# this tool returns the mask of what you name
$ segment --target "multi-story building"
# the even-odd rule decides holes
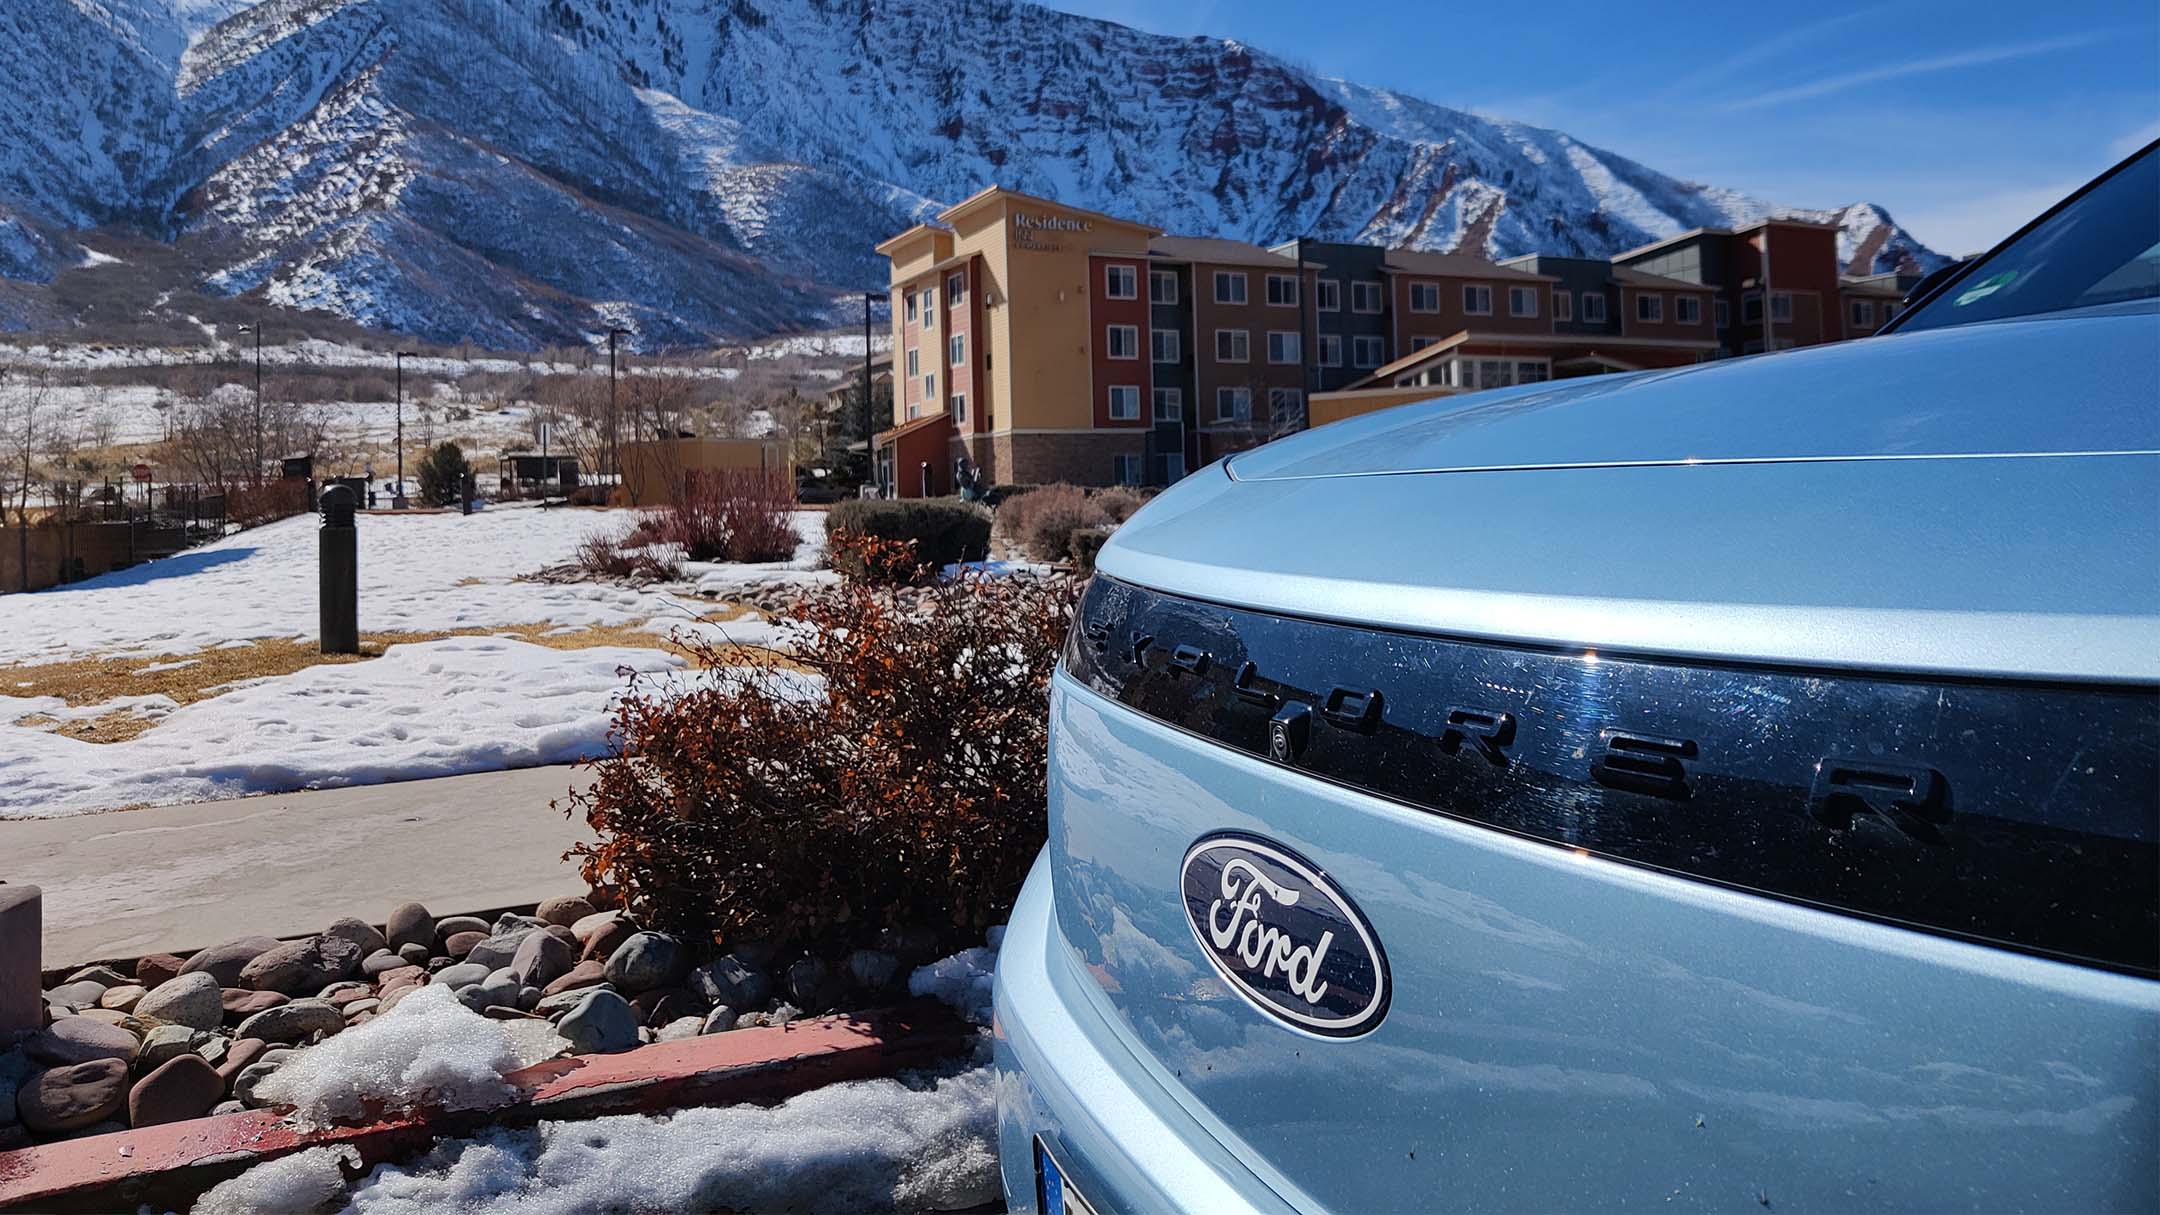
[[[1389,305],[1390,279],[1386,266],[1390,253],[1380,246],[1300,239],[1274,246],[1272,252],[1315,268],[1310,314],[1314,339],[1310,391],[1335,392],[1366,376],[1392,359],[1396,344]]]
[[[1770,219],[1740,229],[1698,228],[1623,253],[1612,259],[1616,265],[1670,279],[1713,288],[1713,326],[1723,353],[1735,355],[1841,340],[1848,336],[1837,246],[1838,226],[1790,219]]]

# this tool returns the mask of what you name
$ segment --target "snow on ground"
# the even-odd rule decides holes
[[[824,563],[827,540],[825,527],[827,515],[823,512],[801,511],[795,514],[793,526],[801,542],[793,559],[785,562],[757,563],[720,563],[691,561],[683,563],[684,578],[700,594],[726,598],[754,584],[784,581],[803,585],[838,582],[838,573],[817,568]]]
[[[302,1125],[323,1126],[360,1121],[369,1115],[369,1101],[380,1102],[385,1113],[411,1113],[422,1108],[482,1111],[510,1103],[517,1092],[502,1076],[521,1064],[505,1023],[488,1019],[466,1008],[447,985],[430,985],[413,992],[387,1013],[304,1051],[264,1081],[259,1091],[269,1103],[294,1106],[294,1116]]]
[[[247,683],[216,697],[170,711],[156,727],[122,742],[92,743],[26,727],[0,727],[0,818],[47,817],[139,804],[176,804],[298,789],[368,784],[571,762],[604,753],[613,706],[626,685],[625,671],[652,673],[681,669],[684,660],[663,650],[619,647],[556,650],[508,638],[462,637],[392,647],[380,658],[352,664],[324,665]],[[21,713],[19,708],[0,708],[0,722]],[[35,706],[39,701],[8,698],[6,705]]]

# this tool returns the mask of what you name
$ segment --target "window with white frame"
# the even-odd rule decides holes
[[[1315,283],[1316,293],[1315,306],[1319,311],[1340,312],[1341,304],[1340,280],[1318,279]]]
[[[1241,305],[1247,303],[1247,277],[1243,272],[1227,271],[1215,271],[1213,277],[1215,303]]]
[[[1510,285],[1509,290],[1509,312],[1512,317],[1531,318],[1538,316],[1538,289],[1534,287]]]
[[[925,287],[922,291],[921,310],[925,324],[934,324],[937,294],[935,287]]]
[[[1437,282],[1418,281],[1409,284],[1409,307],[1412,312],[1427,313],[1439,312],[1440,305],[1440,288]]]
[[[1186,476],[1186,459],[1182,451],[1160,453],[1156,456],[1163,484],[1172,484]]]
[[[1541,359],[1534,361],[1518,361],[1515,365],[1515,382],[1520,385],[1547,381],[1550,377],[1547,363]]]
[[[1180,388],[1172,387],[1157,387],[1152,390],[1153,418],[1158,422],[1182,420],[1182,392]]]
[[[1639,322],[1652,323],[1661,323],[1663,318],[1663,296],[1657,293],[1639,292],[1635,296],[1635,308],[1636,318]]]
[[[1723,299],[1718,299],[1713,302],[1713,316],[1715,329],[1722,331],[1730,328],[1731,323],[1729,302]]]
[[[1853,300],[1850,309],[1851,323],[1857,327],[1872,327],[1875,321],[1874,314],[1875,310],[1873,300]]]
[[[912,323],[917,320],[918,312],[918,298],[915,292],[909,291],[904,293],[904,314],[906,323]]]
[[[950,397],[952,417],[956,424],[965,424],[968,419],[968,401],[965,392],[954,392]]]
[[[921,401],[911,399],[906,405],[906,417],[911,420],[920,417],[923,407]]]
[[[1297,364],[1300,360],[1300,335],[1294,331],[1269,331],[1267,335],[1267,359],[1270,364]]]
[[[1150,272],[1150,301],[1155,304],[1176,304],[1179,299],[1178,279],[1174,271],[1154,270]]]
[[[1302,390],[1293,388],[1269,388],[1268,393],[1268,401],[1271,418],[1288,418],[1297,416],[1302,410],[1304,395]]]
[[[1604,292],[1584,292],[1579,299],[1580,320],[1585,323],[1598,324],[1605,323],[1608,317],[1608,300]]]
[[[1139,331],[1136,325],[1108,325],[1106,329],[1106,347],[1108,358],[1115,360],[1132,360],[1139,358]]]
[[[1113,476],[1115,485],[1137,485],[1142,482],[1144,466],[1144,457],[1138,454],[1120,454],[1113,457]]]
[[[966,334],[953,334],[948,339],[948,361],[951,366],[962,367],[966,365]]]
[[[1385,293],[1383,283],[1368,281],[1353,281],[1352,286],[1352,311],[1361,314],[1380,314],[1384,308]]]
[[[1215,334],[1216,358],[1219,362],[1243,363],[1249,361],[1249,331],[1244,329],[1218,329]]]
[[[1469,315],[1487,316],[1492,314],[1492,296],[1490,286],[1481,284],[1466,284],[1463,289],[1464,312]]]
[[[1105,265],[1105,294],[1108,299],[1137,299],[1137,270],[1130,265]]]
[[[1108,391],[1109,417],[1113,420],[1127,421],[1139,419],[1140,391],[1137,386],[1129,385],[1110,386]]]
[[[1338,368],[1342,366],[1343,348],[1341,335],[1320,335],[1318,341],[1318,362],[1321,367]]]
[[[946,291],[948,306],[956,309],[964,306],[966,299],[966,280],[964,272],[955,271],[946,276]]]
[[[1675,298],[1675,318],[1678,323],[1692,325],[1700,324],[1702,320],[1701,301],[1698,297],[1682,295]]]
[[[938,376],[934,373],[923,376],[923,389],[922,396],[924,400],[934,402],[938,400]]]
[[[1773,322],[1789,322],[1793,319],[1794,309],[1794,298],[1791,292],[1773,291],[1771,302],[1771,313]]]
[[[1219,422],[1248,421],[1251,415],[1251,392],[1250,388],[1225,386],[1217,388],[1215,420]]]
[[[920,374],[919,361],[919,348],[910,347],[906,352],[905,361],[907,375],[912,378]]]
[[[1159,364],[1174,364],[1181,361],[1181,333],[1174,329],[1152,329],[1151,333],[1152,361]]]
[[[1266,278],[1266,291],[1267,303],[1272,306],[1295,306],[1299,303],[1298,282],[1297,278],[1291,275],[1269,274]]]
[[[1352,337],[1352,348],[1353,364],[1356,368],[1365,369],[1378,368],[1382,363],[1385,349],[1383,339],[1375,335],[1360,335]]]
[[[1556,289],[1553,294],[1553,319],[1558,322],[1571,322],[1573,318],[1573,292],[1566,290]]]

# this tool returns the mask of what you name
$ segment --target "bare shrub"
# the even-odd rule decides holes
[[[1104,513],[1110,525],[1121,524],[1146,504],[1147,497],[1131,486],[1112,486],[1100,490],[1091,495],[1091,499]]]
[[[673,581],[682,578],[682,567],[673,547],[665,544],[641,544],[636,542],[636,532],[627,537],[603,531],[590,534],[578,543],[573,562],[589,575],[606,578],[627,578],[644,577],[662,581]]]
[[[233,486],[226,490],[227,517],[243,527],[254,527],[304,513],[307,508],[306,482],[298,480],[277,480],[254,486]]]
[[[747,468],[688,473],[683,491],[672,503],[639,522],[637,536],[680,546],[691,561],[771,562],[791,560],[801,540],[791,521],[796,504],[794,487],[783,472]]]
[[[1076,487],[1054,486],[1006,502],[1005,510],[1022,505],[1023,515],[1018,534],[1021,544],[1033,560],[1058,563],[1069,556],[1072,533],[1083,528],[1107,526],[1112,522],[1105,508]]]

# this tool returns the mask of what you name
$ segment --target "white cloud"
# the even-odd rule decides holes
[[[1746,110],[1843,91],[1857,86],[1914,75],[2021,59],[2091,44],[2100,40],[2100,33],[2088,33],[2026,43],[1980,48],[1826,77],[1806,83],[1767,92],[1729,104],[1727,110]]]

